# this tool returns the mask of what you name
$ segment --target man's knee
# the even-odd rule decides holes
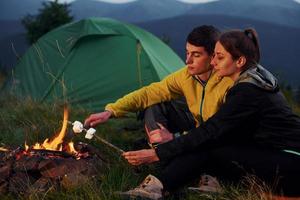
[[[165,103],[159,103],[161,104],[156,104],[151,106],[146,109],[145,108],[144,119],[145,126],[147,126],[148,130],[151,131],[158,129],[159,129],[159,126],[156,124],[159,123],[168,128],[168,124],[167,109]]]

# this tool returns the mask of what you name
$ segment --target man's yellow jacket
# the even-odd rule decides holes
[[[189,74],[187,67],[185,67],[169,75],[160,82],[156,82],[130,93],[119,99],[114,103],[110,103],[106,105],[105,109],[111,111],[116,118],[124,115],[129,112],[133,112],[144,109],[154,104],[172,100],[181,96],[185,96],[189,109],[193,115],[198,127],[201,121],[205,121],[214,114],[225,100],[227,90],[233,85],[233,81],[228,78],[220,78],[213,72],[206,84],[202,84],[196,78]]]

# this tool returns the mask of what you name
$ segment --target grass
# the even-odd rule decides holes
[[[51,200],[58,199],[63,199],[83,200],[87,199],[94,200],[109,200],[120,199],[113,193],[116,191],[125,191],[137,185],[141,182],[146,175],[150,173],[156,173],[156,169],[153,165],[136,168],[129,165],[114,151],[95,140],[87,141],[82,134],[73,138],[76,141],[87,142],[101,150],[110,164],[97,177],[92,179],[85,185],[75,188],[56,190],[43,193],[33,193],[27,197],[21,196],[15,196],[11,194],[4,195],[0,195],[0,199],[8,200],[17,199],[27,199],[34,200],[47,199]],[[30,99],[25,99],[21,101],[11,96],[0,97],[0,146],[11,146],[9,147],[23,146],[25,140],[30,144],[37,142],[42,142],[45,138],[50,137],[60,129],[63,117],[63,110],[64,104],[59,102],[52,105],[39,103],[35,102]],[[141,123],[136,121],[134,115],[120,119],[111,119],[106,123],[97,127],[97,134],[126,151],[132,149],[132,144],[135,139],[144,136],[143,127]],[[203,195],[187,193],[187,189],[183,189],[183,196],[179,199],[196,200],[208,200],[223,199],[266,200],[267,198],[261,194],[271,191],[268,187],[258,182],[250,176],[237,185],[226,185],[224,194],[220,195],[204,194]],[[81,108],[71,108],[69,110],[69,120],[72,121],[78,120],[82,122],[91,113]],[[175,199],[175,197],[171,196],[166,199]]]
[[[25,99],[21,101],[11,96],[0,97],[0,146],[16,148],[18,146],[24,147],[24,141],[31,145],[37,142],[43,142],[44,139],[52,136],[60,130],[62,122],[64,104],[59,102],[53,105],[46,104],[42,104],[35,102],[30,99]],[[97,178],[89,181],[89,183],[79,188],[73,188],[69,190],[54,191],[50,191],[45,194],[33,194],[25,199],[103,199],[119,199],[114,195],[114,191],[122,190],[126,190],[139,183],[149,172],[147,167],[143,167],[143,170],[137,174],[135,169],[127,164],[117,153],[101,143],[94,140],[90,141],[84,138],[84,135],[79,135],[72,139],[75,141],[80,141],[88,143],[101,150],[110,164],[104,172],[100,174]],[[141,124],[135,120],[135,116],[133,116],[119,120],[113,119],[97,128],[97,134],[123,149],[128,150],[132,148],[131,144],[137,137],[142,137],[143,133]],[[90,113],[84,109],[78,108],[69,108],[69,120],[72,121],[78,120],[82,122]],[[17,197],[10,195],[0,196],[0,199],[14,199]],[[21,199],[25,197],[18,196]]]

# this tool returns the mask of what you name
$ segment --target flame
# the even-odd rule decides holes
[[[0,151],[6,151],[4,152],[8,151],[8,149],[1,147],[0,146]]]
[[[28,151],[29,150],[29,146],[27,144],[25,140],[25,151]]]
[[[57,151],[62,151],[63,149],[62,145],[64,137],[65,137],[68,123],[68,118],[69,116],[67,108],[64,108],[64,112],[63,123],[61,130],[55,137],[50,140],[49,138],[46,138],[42,144],[38,143],[37,143],[31,148],[34,149],[43,149]],[[73,142],[70,142],[68,145],[68,152],[76,154],[77,152],[74,147]],[[29,148],[28,146],[25,141],[25,146],[26,152]]]
[[[68,149],[70,153],[76,154],[77,152],[74,147],[74,143],[73,142],[69,142],[68,145]]]

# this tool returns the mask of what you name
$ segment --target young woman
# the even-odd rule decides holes
[[[292,112],[279,88],[276,78],[259,64],[260,52],[257,35],[255,29],[248,29],[243,31],[237,30],[229,31],[222,34],[215,47],[215,54],[212,63],[219,77],[230,77],[235,83],[226,95],[226,101],[221,107],[219,111],[199,127],[192,130],[187,134],[161,145],[154,149],[127,152],[123,154],[130,164],[136,165],[153,162],[159,160],[168,163],[159,176],[148,176],[141,186],[125,193],[134,196],[144,196],[156,199],[162,196],[162,190],[172,191],[203,173],[208,173],[230,181],[240,180],[244,175],[252,174],[274,186],[273,190],[288,195],[295,195],[299,193],[300,167],[300,133],[300,118]]]

